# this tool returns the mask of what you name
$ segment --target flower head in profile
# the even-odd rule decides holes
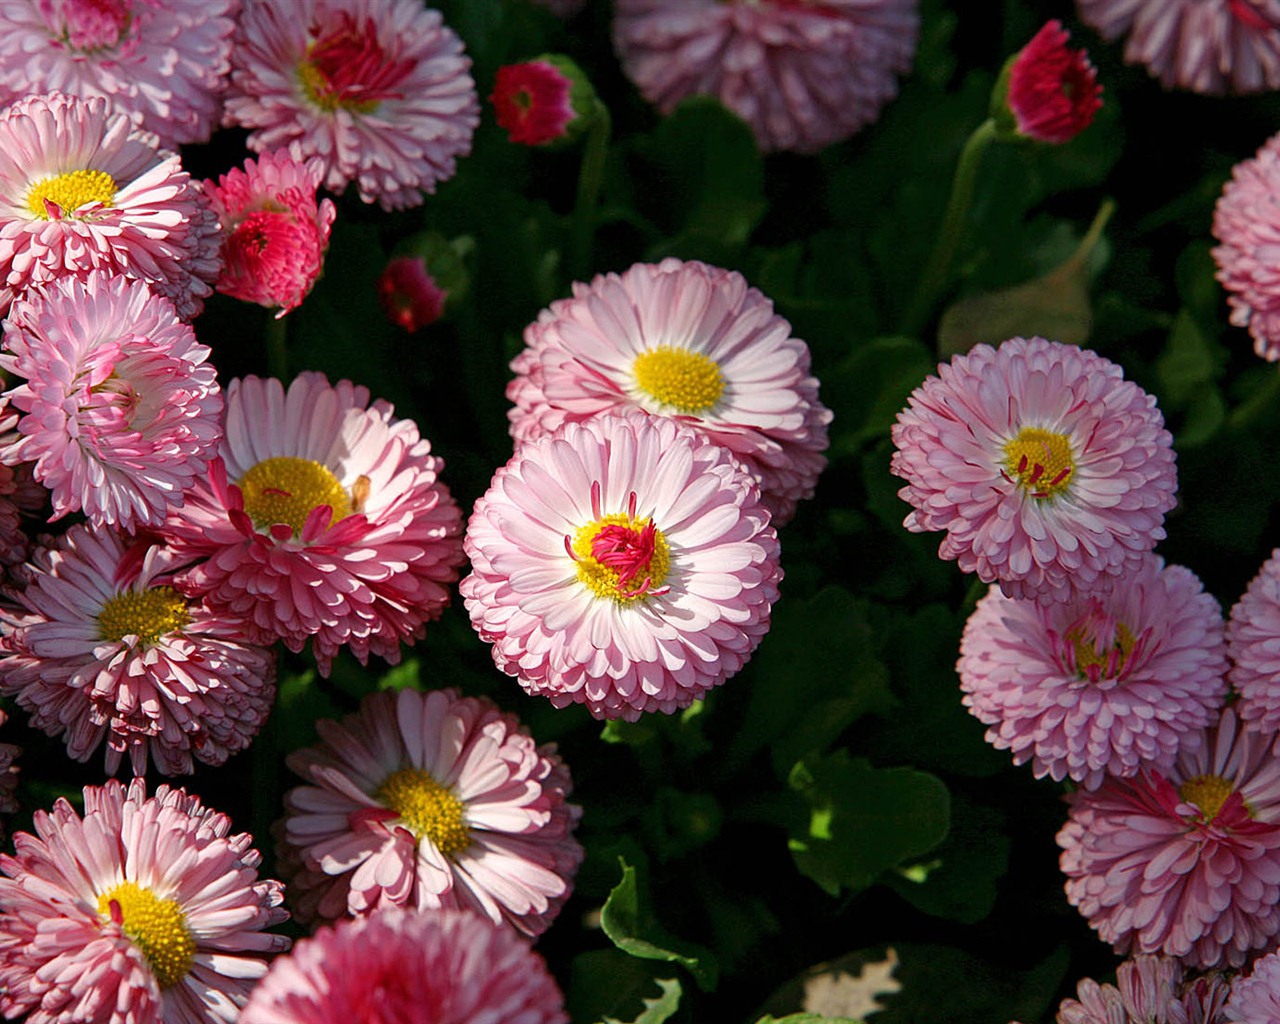
[[[1230,707],[1198,743],[1187,745],[1168,773],[1146,769],[1132,779],[1110,779],[1095,791],[1079,790],[1070,795],[1070,819],[1057,835],[1068,900],[1118,953],[1170,955],[1195,968],[1237,967],[1280,936],[1280,764],[1273,737],[1242,729]]]
[[[1051,20],[1042,27],[1026,46],[1007,63],[993,97],[993,117],[1012,134],[1057,145],[1069,141],[1087,127],[1102,104],[1101,87],[1096,80],[1096,73],[1084,51],[1067,48],[1069,34],[1057,20]]]
[[[328,198],[317,203],[316,192],[323,175],[322,161],[317,157],[301,164],[283,151],[269,151],[220,177],[217,182],[204,181],[204,190],[221,224],[223,268],[215,289],[240,300],[278,309],[281,316],[300,305],[322,272],[336,207]]]
[[[526,347],[511,364],[516,376],[506,391],[514,406],[509,415],[513,437],[522,442],[600,413],[637,408],[681,421],[730,451],[757,476],[764,501],[779,526],[791,518],[799,501],[812,495],[824,464],[831,413],[820,401],[806,343],[792,336],[789,323],[774,312],[773,304],[738,273],[695,262],[668,259],[658,264],[637,264],[622,274],[598,275],[589,285],[575,284],[573,297],[555,302],[525,330]]]
[[[645,711],[672,712],[686,707],[739,670],[766,633],[781,574],[777,537],[753,480],[727,450],[673,421],[633,411],[565,425],[554,434],[523,443],[496,476],[470,518],[465,544],[473,572],[459,585],[474,627],[492,647],[495,663],[531,694],[546,695],[557,708],[580,702],[596,717],[635,720]]]
[[[353,1024],[359,1022],[458,1024],[486,1021],[526,1024],[568,1024],[560,991],[542,959],[521,936],[472,914],[453,910],[426,913],[389,906],[363,917],[320,928],[313,937],[301,940],[289,955],[277,958],[245,1007],[238,1024]]]
[[[528,61],[501,66],[498,70],[490,100],[494,107],[497,123],[506,131],[511,142],[522,145],[539,146],[568,141],[578,135],[592,116],[595,97],[590,82],[574,62],[560,55],[543,55]]]
[[[318,156],[324,166],[323,185],[336,193],[354,183],[362,200],[393,210],[420,204],[423,192],[434,192],[437,183],[453,176],[456,157],[468,154],[479,117],[479,101],[460,39],[442,23],[441,14],[414,2],[388,3],[383,0],[294,0],[289,4],[257,3],[246,5],[237,37],[224,121],[249,129],[248,146],[256,152],[285,148],[299,163]]]
[[[1240,696],[1237,711],[1248,726],[1272,735],[1280,729],[1280,549],[1276,549],[1263,565],[1238,602],[1232,607],[1226,629],[1227,649],[1231,665],[1228,675],[1231,683]]]
[[[1063,1000],[1055,1021],[1062,1024],[1225,1024],[1224,1006],[1233,987],[1219,974],[1184,979],[1185,969],[1179,961],[1166,957],[1141,955],[1125,961],[1116,969],[1116,984],[1100,984],[1087,977],[1078,983],[1077,998]]]
[[[439,285],[429,272],[425,258],[421,256],[399,256],[389,260],[377,283],[378,294],[389,319],[408,333],[413,333],[437,321],[443,315],[448,292]]]
[[[1013,752],[1015,763],[1032,762],[1037,777],[1070,778],[1094,789],[1108,776],[1133,776],[1143,767],[1168,771],[1179,750],[1199,741],[1226,698],[1226,650],[1220,606],[1190,571],[1149,554],[1136,571],[1120,579],[1109,594],[1049,604],[1008,598],[994,585],[965,624],[958,669],[966,707],[989,727],[987,741]]]
[[[199,799],[163,785],[148,799],[144,780],[135,778],[128,788],[116,781],[85,787],[83,816],[61,797],[49,813],[35,812],[35,834],[15,834],[13,856],[0,855],[0,983],[0,1012],[11,1018],[26,1014],[26,1024],[65,1024],[70,1020],[126,1024],[233,1024],[256,979],[268,972],[262,955],[288,949],[289,939],[263,931],[287,918],[280,882],[256,879],[260,858],[248,834],[232,834],[230,818],[202,805]]]
[[[322,745],[291,754],[287,763],[308,782],[287,794],[283,838],[286,861],[297,866],[289,887],[301,917],[330,919],[361,914],[387,903],[422,909],[454,908],[471,910],[532,936],[545,931],[569,895],[583,851],[573,834],[581,809],[566,802],[572,788],[569,772],[552,747],[539,747],[515,718],[483,698],[461,697],[455,689],[423,693],[408,689],[366,696],[358,713],[340,723],[319,722]]]
[[[915,389],[893,428],[892,471],[908,483],[898,493],[913,509],[903,524],[912,532],[945,531],[938,553],[986,582],[997,582],[1009,597],[1063,601],[1108,590],[1119,576],[1139,570],[1147,554],[1164,535],[1163,517],[1175,504],[1176,478],[1172,440],[1153,397],[1123,377],[1122,368],[1093,352],[1039,338],[1013,338],[995,349],[983,344],[952,359]]]

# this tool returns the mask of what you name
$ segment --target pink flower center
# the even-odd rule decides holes
[[[395,88],[413,69],[411,60],[391,61],[379,42],[375,22],[367,17],[361,25],[350,13],[343,13],[336,29],[323,36],[318,26],[311,29],[318,36],[308,47],[306,57],[297,70],[307,98],[327,113],[340,108],[365,114],[373,112],[382,101],[403,96]]]
[[[580,527],[573,538],[565,537],[566,550],[575,561],[578,579],[598,597],[608,597],[624,605],[646,596],[658,596],[669,591],[662,586],[670,567],[670,550],[665,538],[650,519],[636,517],[637,496],[631,492],[628,512],[602,515],[600,509],[600,484],[595,482],[592,491],[593,512],[595,520]]]
[[[167,989],[177,984],[191,970],[197,950],[197,943],[188,927],[180,903],[171,899],[160,899],[151,890],[126,880],[105,892],[99,898],[97,908],[100,917],[117,924],[142,952],[160,988]]]
[[[1206,822],[1213,822],[1235,789],[1231,781],[1221,776],[1209,774],[1204,774],[1187,779],[1178,787],[1178,795],[1183,802],[1193,804],[1200,809]]]
[[[465,820],[465,805],[453,792],[438,782],[426,771],[412,766],[396,770],[384,780],[374,793],[375,798],[392,810],[417,837],[429,839],[444,856],[450,857],[466,849],[471,844],[471,836]]]
[[[1043,499],[1057,495],[1069,486],[1074,465],[1069,438],[1063,434],[1032,427],[1023,427],[1016,437],[1004,444],[1005,466],[1001,474],[1027,491],[1032,498]]]
[[[92,52],[116,47],[128,29],[132,19],[129,0],[67,0],[62,9],[63,21],[61,32],[62,41],[71,49],[80,52]]]

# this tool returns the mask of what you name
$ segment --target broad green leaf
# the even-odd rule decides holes
[[[822,384],[823,398],[835,414],[832,426],[832,456],[856,452],[868,441],[887,436],[899,412],[907,403],[909,395],[937,366],[937,359],[924,344],[913,338],[891,336],[875,338],[857,347],[834,369],[824,374]]]
[[[682,991],[679,981],[675,979],[655,979],[661,991],[660,997],[644,1000],[644,1010],[629,1022],[624,1022],[614,1017],[605,1018],[602,1024],[664,1024],[679,1007]]]
[[[1210,388],[1221,374],[1226,355],[1222,349],[1206,336],[1189,309],[1184,308],[1178,314],[1165,347],[1155,364],[1163,408],[1180,409],[1185,408]]]
[[[609,1017],[625,1020],[644,1014],[646,1003],[661,980],[660,973],[671,973],[668,965],[642,960],[611,947],[577,954],[572,960],[566,992],[566,1008],[573,1022],[597,1022]]]

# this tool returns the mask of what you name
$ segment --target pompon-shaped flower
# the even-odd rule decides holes
[[[1008,61],[993,95],[993,118],[1011,134],[1051,144],[1062,144],[1073,138],[1087,127],[1102,104],[1101,89],[1096,80],[1096,73],[1085,51],[1068,49],[1069,34],[1058,20],[1051,20],[1043,26],[1023,49]]]
[[[1280,731],[1280,549],[1276,549],[1263,565],[1238,602],[1232,607],[1226,629],[1227,650],[1230,661],[1229,680],[1241,697],[1236,710],[1248,726],[1270,735]]]
[[[284,151],[270,151],[219,177],[218,181],[206,180],[202,186],[221,225],[223,268],[215,289],[236,299],[278,309],[280,317],[300,305],[322,272],[336,208],[329,198],[317,203],[316,192],[323,177],[323,162],[316,156],[301,164]]]
[[[1200,743],[1190,744],[1167,773],[1147,769],[1132,779],[1110,779],[1095,791],[1077,790],[1069,796],[1070,816],[1057,838],[1068,901],[1078,908],[1095,930],[1121,954],[1159,954],[1176,957],[1192,968],[1237,967],[1280,936],[1280,764],[1273,737],[1242,729],[1230,707]]]
[[[1217,974],[1184,979],[1184,966],[1175,959],[1153,956],[1137,956],[1120,964],[1116,971],[1116,985],[1100,984],[1088,978],[1079,981],[1076,998],[1063,1000],[1056,1018],[1058,1024],[1211,1024],[1225,1024],[1224,1006],[1232,988],[1223,976]]]
[[[165,148],[208,140],[221,113],[221,97],[229,73],[232,38],[241,0],[52,0],[0,0],[0,101],[5,105],[28,94],[58,91],[84,98],[100,97],[131,116],[143,128],[156,134]]]
[[[292,753],[287,764],[308,783],[287,793],[283,860],[299,868],[288,883],[295,908],[305,920],[363,914],[386,903],[425,909],[452,908],[472,910],[533,937],[545,931],[568,897],[584,851],[573,835],[581,810],[566,801],[572,789],[571,776],[552,746],[538,747],[516,718],[484,698],[462,697],[453,689],[423,693],[408,689],[367,695],[358,712],[341,722],[318,722],[322,745]]]
[[[506,131],[511,142],[522,145],[539,146],[567,142],[578,135],[594,115],[595,94],[590,82],[578,66],[568,58],[557,54],[546,54],[521,63],[505,65],[498,69],[490,101],[494,107],[497,124]]]
[[[0,112],[0,309],[6,309],[14,296],[29,287],[72,276],[84,277],[94,268],[145,282],[172,301],[181,317],[189,320],[200,312],[219,272],[217,219],[175,154],[159,148],[155,136],[136,127],[127,115],[111,108],[104,98],[81,99],[57,93],[26,97]]]
[[[1200,731],[1213,722],[1226,697],[1226,653],[1221,608],[1193,573],[1181,566],[1165,566],[1161,558],[1149,554],[1137,570],[1121,578],[1109,594],[1049,604],[1008,598],[994,585],[965,625],[958,668],[965,706],[989,728],[985,738],[999,749],[1011,749],[1016,764],[1032,762],[1036,777],[1069,778],[1095,789],[1107,775],[1132,776],[1143,766],[1167,771],[1181,746],[1200,741]]]
[[[441,15],[415,0],[295,0],[287,4],[256,2],[245,6],[235,47],[224,121],[250,129],[248,144],[255,152],[286,148],[298,162],[317,155],[324,161],[324,187],[339,193],[354,181],[362,200],[393,210],[420,204],[425,193],[454,174],[456,157],[468,154],[479,117],[479,100],[460,39],[442,23]]]
[[[4,613],[6,632],[0,644],[0,690],[30,714],[32,727],[65,738],[70,756],[84,762],[104,744],[106,773],[113,774],[127,753],[135,774],[143,775],[150,759],[165,774],[191,773],[194,759],[216,766],[250,743],[268,714],[275,695],[275,657],[271,651],[242,642],[243,624],[184,597],[172,585],[172,553],[108,528],[91,529],[82,524],[71,527],[51,548],[38,549],[22,574],[25,585],[14,597],[18,610]]]
[[[324,674],[340,648],[346,645],[363,664],[371,653],[396,664],[402,643],[412,643],[443,610],[462,561],[460,510],[437,476],[443,465],[411,420],[394,418],[391,404],[371,400],[368,390],[344,380],[333,386],[321,373],[299,374],[286,391],[278,380],[249,377],[232,381],[227,390],[225,437],[208,475],[187,492],[184,508],[170,517],[162,531],[193,565],[180,576],[183,591],[205,597],[218,612],[248,620],[260,644],[281,638],[291,650],[300,651],[310,638],[316,659]]]
[[[424,257],[407,255],[391,258],[377,281],[378,294],[389,319],[410,334],[439,320],[443,314],[448,293],[434,279],[429,271]]]
[[[482,1021],[527,1024],[568,1024],[560,991],[544,962],[525,939],[474,914],[453,910],[426,913],[389,906],[363,917],[320,928],[312,938],[300,940],[289,955],[276,958],[239,1018],[239,1024],[348,1024],[377,1021],[394,1024],[428,1021],[432,1024],[477,1024]]]
[[[198,343],[191,327],[180,320],[172,303],[139,281],[92,270],[84,280],[71,277],[31,289],[12,304],[5,325],[0,368],[24,380],[3,394],[8,412],[21,414],[0,453],[6,464],[30,463],[34,478],[51,491],[55,517],[82,510],[90,521],[126,527],[161,523],[170,508],[181,504],[183,491],[204,472],[221,436],[222,399],[208,347]]]
[[[565,425],[553,435],[525,442],[498,472],[470,518],[465,544],[473,572],[459,585],[474,628],[491,647],[496,665],[532,694],[547,696],[557,708],[582,702],[594,717],[637,720],[643,711],[671,712],[684,708],[740,670],[767,631],[781,576],[778,542],[753,480],[728,451],[674,421],[633,411]]]
[[[1280,134],[1268,140],[1253,157],[1237,164],[1215,207],[1212,232],[1219,244],[1212,251],[1218,268],[1216,277],[1226,290],[1231,324],[1247,328],[1258,356],[1273,362],[1280,360],[1280,275],[1273,260],[1274,240],[1280,233]]]
[[[996,349],[981,344],[945,364],[914,391],[893,428],[892,472],[908,482],[898,495],[914,508],[903,523],[911,532],[946,531],[938,553],[986,582],[998,582],[1007,596],[1060,602],[1107,590],[1119,576],[1137,571],[1164,533],[1163,516],[1175,503],[1176,479],[1172,441],[1153,397],[1123,377],[1122,368],[1093,352],[1039,338],[1013,338]]]
[[[571,422],[633,407],[682,421],[733,453],[757,476],[764,500],[778,526],[791,519],[798,501],[811,496],[823,467],[831,412],[818,399],[818,381],[810,375],[810,352],[767,298],[735,272],[672,258],[655,265],[639,263],[622,274],[599,275],[588,285],[575,282],[573,298],[556,301],[525,329],[526,348],[510,364],[517,375],[509,385],[511,432],[518,442],[540,436]]]
[[[916,0],[823,0],[817,4],[789,0],[617,0],[612,37],[625,71],[647,100],[668,114],[688,95],[712,95],[749,124],[762,150],[816,151],[848,137],[877,119],[883,106],[897,94],[897,79],[911,68],[919,26]]]
[[[83,817],[60,797],[49,813],[35,812],[35,836],[20,832],[14,836],[14,856],[0,855],[0,976],[0,1012],[11,1018],[26,1014],[26,1024],[66,1024],[71,1020],[110,1024],[233,1024],[256,979],[268,972],[262,955],[288,949],[288,938],[263,931],[285,919],[281,883],[256,877],[261,858],[247,833],[232,834],[230,818],[202,805],[198,798],[161,784],[148,799],[143,779],[134,779],[128,788],[116,781],[85,787]]]
[[[1225,1010],[1225,1020],[1242,1024],[1273,1024],[1280,1019],[1280,951],[1275,951],[1254,961],[1247,974],[1236,978],[1231,987],[1230,997]]]
[[[1159,3],[1148,0],[1077,0],[1079,16],[1110,42],[1125,35],[1124,58],[1129,63],[1142,64],[1167,88],[1178,88],[1211,95],[1252,93],[1280,89],[1280,0],[1168,0]]]

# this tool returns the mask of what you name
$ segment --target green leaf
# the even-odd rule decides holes
[[[1207,337],[1190,311],[1184,307],[1178,314],[1165,347],[1155,364],[1163,408],[1181,409],[1193,402],[1208,387],[1212,387],[1222,371],[1226,353]]]
[[[873,339],[859,346],[831,371],[824,373],[822,383],[823,397],[835,415],[832,427],[832,456],[855,452],[869,441],[886,436],[913,389],[921,384],[925,377],[936,369],[937,359],[923,343],[913,338],[890,336]]]
[[[580,953],[571,963],[566,994],[566,1008],[573,1022],[600,1021],[609,1015],[624,1020],[643,1013],[646,1001],[660,980],[658,972],[671,970],[652,961],[640,960],[612,947]]]
[[[862,1022],[849,1017],[831,1017],[808,1013],[799,1013],[780,1018],[769,1016],[761,1017],[755,1024],[862,1024]]]
[[[605,1018],[601,1024],[664,1024],[679,1007],[682,990],[679,981],[675,979],[655,979],[662,992],[658,998],[644,1000],[644,1011],[627,1023],[611,1017]]]

